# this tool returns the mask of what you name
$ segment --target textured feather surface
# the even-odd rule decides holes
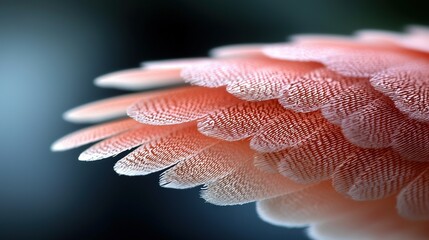
[[[429,220],[429,167],[427,167],[423,172],[404,188],[398,196],[398,200],[397,205],[399,213],[403,216],[410,219]]]
[[[310,226],[308,234],[317,239],[429,239],[429,201],[429,53],[428,48],[429,32],[427,28],[411,27],[404,34],[373,30],[362,31],[351,37],[328,35],[295,35],[290,43],[227,46],[213,49],[211,53],[214,58],[178,59],[143,63],[142,69],[127,71],[105,76],[100,82],[126,88],[151,86],[151,79],[159,79],[153,85],[166,84],[180,75],[186,83],[197,85],[114,98],[82,106],[66,113],[65,117],[73,121],[99,121],[124,115],[126,109],[132,119],[103,124],[74,133],[61,139],[52,146],[52,150],[64,150],[107,138],[84,151],[79,158],[83,160],[94,160],[112,156],[133,148],[137,148],[117,162],[114,168],[121,175],[143,175],[166,169],[161,175],[160,186],[180,189],[203,185],[202,197],[208,202],[220,205],[233,205],[257,201],[257,211],[263,219],[273,224],[285,226]]]
[[[227,91],[236,96],[242,99],[249,100],[265,100],[278,98],[282,89],[288,84],[294,81],[298,77],[314,69],[322,67],[320,64],[312,63],[303,63],[286,61],[282,61],[261,57],[255,57],[253,58],[239,58],[219,59],[185,68],[182,74],[186,81],[196,85],[210,87],[227,86]]]
[[[367,149],[357,151],[352,155],[340,166],[336,170],[333,176],[333,185],[338,192],[345,194],[356,200],[372,200],[385,198],[398,192],[409,182],[415,178],[426,165],[421,163],[404,160],[395,152],[389,149],[371,150]]]
[[[394,133],[392,137],[392,148],[396,151],[400,153],[403,157],[409,160],[416,161],[429,162],[429,124],[408,120],[400,124]]]
[[[123,119],[98,125],[85,128],[69,134],[59,139],[51,145],[51,149],[54,151],[61,151],[71,149],[109,137],[131,129],[140,126],[141,124],[132,119]]]
[[[400,111],[406,114],[411,118],[422,121],[429,122],[429,62],[424,63],[416,62],[412,64],[408,64],[390,68],[384,71],[379,73],[370,80],[371,83],[374,88],[390,97]]]
[[[297,80],[288,85],[283,88],[279,101],[285,108],[300,112],[309,112],[319,110],[322,106],[330,101],[330,99],[348,89],[352,85],[362,81],[364,79],[345,77],[325,68],[321,68],[304,75]]]
[[[255,153],[254,156],[254,166],[260,170],[269,173],[277,173],[279,172],[278,167],[279,162],[281,158],[285,155],[285,151],[280,151],[276,152],[260,153]],[[287,149],[286,152],[287,154]]]
[[[198,87],[190,87],[168,92],[168,95],[162,94],[147,98],[134,104],[128,108],[127,112],[129,116],[142,123],[155,125],[178,124],[195,120],[205,116],[207,114],[219,108],[227,107],[233,105],[239,101],[239,100],[225,92],[223,88],[214,89],[210,89]]]
[[[81,123],[79,122],[88,123],[98,122],[115,118],[125,116],[126,114],[126,110],[129,106],[135,102],[140,100],[149,94],[153,93],[137,93],[135,94],[131,94],[123,95],[118,97],[114,97],[93,102],[79,106],[75,108],[69,110],[62,115],[67,121]]]
[[[371,104],[375,99],[383,98],[382,94],[370,88],[368,83],[359,83],[352,86],[338,95],[333,96],[327,104],[323,105],[321,111],[324,117],[329,121],[334,124],[341,125],[342,121],[350,115],[360,110],[366,106]]]
[[[425,166],[425,164],[403,160],[398,154],[390,150],[386,150],[386,151],[375,156],[373,160],[366,165],[364,170],[360,172],[358,177],[354,179],[354,183],[348,191],[348,195],[357,200],[372,200],[385,198],[396,193],[406,185],[410,181],[414,179],[422,170]]]
[[[352,114],[343,119],[341,125],[344,135],[351,143],[364,148],[381,148],[390,146],[392,140],[392,136],[398,127],[405,119],[391,103],[383,100],[384,99],[376,99]]]
[[[234,142],[234,143],[218,141],[200,152],[185,160],[180,162],[171,168],[162,173],[160,181],[160,185],[164,187],[181,189],[193,187],[215,181],[220,178],[228,175],[247,162],[251,159],[252,155],[248,148],[248,142]]]
[[[246,138],[254,135],[260,129],[274,118],[288,112],[279,104],[273,100],[269,101],[255,102],[242,102],[236,105],[227,108],[216,110],[200,120],[198,124],[198,128],[200,132],[208,136],[230,141],[234,141]]]
[[[285,60],[300,61],[314,61],[323,63],[330,69],[345,76],[356,77],[370,77],[375,74],[392,66],[398,65],[415,60],[414,55],[401,49],[378,45],[350,41],[320,41],[317,40],[313,41],[305,41],[301,43],[279,45],[265,48],[264,53],[271,57]]]
[[[138,148],[117,162],[114,167],[115,171],[120,174],[127,175],[144,175],[164,169],[192,156],[213,145],[218,141],[198,133],[195,126],[192,125],[174,132],[166,136],[161,137],[153,141],[143,145]]]
[[[303,144],[289,148],[276,152],[271,152],[259,154],[255,156],[256,165],[266,171],[271,171],[275,169],[292,180],[302,183],[311,183],[318,182],[322,180],[330,178],[336,168],[359,148],[352,145],[343,137],[339,128],[332,126],[322,131],[317,132],[314,136]],[[331,150],[336,148],[336,152]]]
[[[232,94],[242,99],[250,101],[258,101],[278,98],[281,94],[281,90],[285,88],[289,83],[296,81],[297,78],[314,69],[321,67],[319,64],[311,63],[302,63],[286,61],[279,61],[275,63],[268,64],[261,62],[257,68],[251,68],[247,71],[243,71],[236,79],[227,84],[227,91]]]
[[[305,187],[306,186],[294,182],[277,173],[269,173],[263,172],[253,166],[251,159],[249,159],[248,163],[237,169],[230,174],[212,183],[207,184],[206,189],[203,190],[202,197],[208,202],[219,205],[231,205],[242,204],[265,199],[285,194],[296,191]]]
[[[89,161],[90,160],[98,160],[114,156],[124,151],[129,150],[133,148],[160,138],[171,133],[187,126],[180,125],[168,126],[156,126],[139,124],[139,126],[121,134],[111,137],[92,146],[88,149],[81,153],[79,160]]]
[[[279,159],[278,166],[280,173],[297,182],[302,183],[316,183],[326,179],[330,179],[333,173],[338,166],[357,150],[357,148],[348,142],[342,135],[340,130],[334,126],[332,126],[323,129],[315,133],[301,145],[284,150],[284,156]],[[335,152],[331,150],[335,148]]]
[[[324,128],[329,127],[329,123],[323,118],[319,112],[305,113],[299,113],[288,111],[283,114],[275,118],[263,127],[252,139],[250,143],[252,149],[262,152],[272,152],[281,150],[290,147],[302,145],[307,141],[311,140],[319,131],[323,131]]]

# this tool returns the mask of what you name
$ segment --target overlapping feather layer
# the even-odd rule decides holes
[[[65,115],[66,119],[77,122],[94,122],[107,120],[128,114],[128,117],[96,125],[65,136],[53,144],[52,150],[65,150],[98,141],[80,155],[79,159],[89,161],[107,158],[132,149],[130,153],[116,163],[114,170],[123,175],[143,175],[163,170],[160,181],[161,186],[173,188],[186,188],[204,185],[201,196],[209,202],[220,205],[242,204],[256,201],[258,214],[266,221],[282,226],[309,226],[309,234],[316,239],[429,239],[429,29],[411,26],[405,34],[377,31],[361,31],[352,37],[307,35],[295,36],[289,43],[241,45],[217,48],[212,51],[213,58],[186,59],[145,63],[141,69],[128,70],[100,77],[96,82],[99,86],[116,87],[138,90],[159,85],[176,84],[183,81],[194,85],[127,95],[87,104],[69,111]]]

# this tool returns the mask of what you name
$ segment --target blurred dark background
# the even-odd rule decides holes
[[[307,239],[302,229],[289,229],[272,226],[262,221],[257,217],[253,204],[231,207],[218,207],[205,203],[198,195],[199,189],[180,191],[158,187],[158,174],[144,177],[119,177],[113,170],[114,159],[90,163],[79,162],[76,158],[82,149],[61,153],[50,153],[49,146],[56,138],[82,127],[62,121],[61,114],[66,110],[80,104],[122,93],[121,91],[95,88],[91,80],[104,73],[137,66],[142,60],[202,56],[212,47],[230,43],[283,41],[287,35],[295,33],[338,33],[349,34],[360,28],[376,28],[399,30],[407,24],[429,24],[426,1],[345,1],[333,0],[317,1],[251,0],[221,1],[171,0],[105,1],[23,1],[0,1],[0,180],[0,239],[207,239]]]

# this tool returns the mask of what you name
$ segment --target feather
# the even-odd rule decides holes
[[[404,188],[403,188],[398,196],[397,206],[399,214],[409,219],[418,220],[429,220],[429,167],[425,167],[427,168],[418,176]]]
[[[385,200],[374,202],[365,206],[360,207],[358,211],[353,214],[326,221],[312,225],[309,230],[309,235],[317,239],[373,239],[391,239],[400,240],[406,238],[416,239],[421,240],[426,239],[428,233],[427,228],[427,224],[424,223],[408,222],[396,214],[394,203],[394,199],[390,198]]]
[[[357,210],[356,208],[361,206],[363,204],[350,200],[339,194],[332,188],[330,180],[309,187],[277,197],[264,200],[258,202],[256,207],[258,214],[263,220],[276,225],[293,227],[304,226],[340,217],[345,214],[349,214]]]
[[[193,187],[204,184],[207,184],[228,175],[244,164],[251,158],[251,154],[248,149],[248,142],[232,142],[234,143],[217,141],[217,142],[198,153],[178,163],[174,166],[161,174],[160,185],[164,187],[180,189]]]
[[[257,210],[261,218],[270,223],[283,226],[309,226],[309,235],[316,239],[428,239],[429,201],[429,67],[428,28],[411,27],[404,34],[373,30],[361,31],[350,37],[331,35],[296,35],[288,43],[235,45],[216,48],[211,51],[212,58],[198,58],[145,62],[141,69],[128,70],[103,76],[97,80],[98,84],[129,89],[163,86],[183,82],[196,85],[122,96],[84,105],[66,112],[65,119],[77,122],[94,122],[107,120],[127,114],[133,118],[105,123],[70,134],[54,143],[51,148],[56,151],[63,150],[102,140],[81,153],[80,160],[98,160],[136,148],[114,165],[115,171],[122,175],[144,175],[162,170],[160,186],[181,189],[203,185],[201,196],[208,202],[219,205],[231,205],[257,202]]]
[[[297,80],[292,82],[284,87],[279,98],[281,105],[287,109],[299,112],[309,112],[319,110],[324,105],[328,103],[333,97],[341,94],[346,91],[351,85],[362,82],[366,79],[345,77],[340,75],[325,68],[321,68],[304,75]]]
[[[169,134],[182,128],[187,127],[182,125],[164,126],[157,126],[138,124],[142,126],[135,128],[131,129],[125,132],[109,138],[94,145],[82,152],[79,157],[79,160],[85,161],[89,161],[98,160],[114,156],[120,153],[125,151],[153,141]]]
[[[316,41],[305,41],[301,43],[289,44],[280,44],[276,46],[268,46],[263,50],[266,55],[273,58],[294,61],[313,61],[323,63],[329,69],[345,76],[354,77],[370,77],[381,71],[388,69],[389,67],[398,65],[412,61],[415,61],[416,57],[421,58],[420,54],[416,54],[397,47],[387,46],[383,46],[379,44],[372,44],[354,41],[338,41],[334,40],[328,41]]]
[[[210,49],[209,55],[218,58],[236,57],[239,56],[258,56],[262,55],[262,54],[261,50],[264,45],[265,44],[237,44],[235,45],[231,45],[218,47],[211,50]]]
[[[186,81],[196,85],[210,87],[227,86],[227,91],[241,99],[248,100],[266,100],[278,98],[284,86],[293,81],[298,77],[310,71],[321,67],[321,64],[311,63],[305,63],[282,61],[261,57],[254,57],[252,58],[239,58],[217,59],[210,62],[199,64],[185,68],[182,72],[182,76]]]
[[[305,142],[309,140],[320,131],[331,126],[324,118],[323,118],[319,112],[305,113],[299,113],[288,111],[278,117],[274,118],[259,131],[255,135],[251,140],[250,145],[252,149],[261,152],[272,152],[281,150],[286,148],[304,144]]]
[[[134,94],[128,94],[116,97],[109,98],[85,104],[74,108],[69,110],[63,114],[63,118],[68,121],[72,122],[81,123],[93,123],[120,117],[126,116],[126,110],[128,106],[137,101],[152,93],[136,93]]]
[[[136,103],[130,106],[127,111],[128,115],[141,123],[155,125],[163,125],[178,124],[193,121],[203,117],[207,114],[217,109],[230,106],[239,101],[239,100],[228,94],[222,88],[216,89],[210,89],[198,87],[188,87],[169,91],[167,95],[163,93],[161,94],[152,96]]]
[[[141,67],[146,70],[168,70],[181,69],[186,67],[191,66],[194,64],[201,63],[209,60],[209,58],[185,58],[181,59],[172,59],[166,60],[150,61],[146,61],[141,64]]]
[[[115,171],[120,174],[132,176],[135,175],[146,175],[169,167],[183,160],[191,157],[218,142],[214,139],[209,138],[197,132],[195,125],[191,125],[187,127],[180,129],[169,134],[142,145],[132,152],[117,162],[114,167]]]
[[[390,146],[392,142],[392,136],[398,127],[406,118],[389,102],[382,99],[376,99],[357,111],[351,114],[342,120],[341,128],[342,128],[344,136],[352,143],[363,148],[381,148]]]
[[[201,194],[204,199],[212,204],[221,205],[231,205],[242,204],[257,201],[274,197],[296,191],[305,187],[306,186],[294,182],[277,173],[269,173],[263,172],[253,166],[252,161],[248,161],[248,163],[239,168],[230,174],[213,182],[208,184]]]
[[[85,128],[69,134],[59,139],[52,144],[51,149],[53,151],[62,151],[67,150],[81,146],[90,143],[95,142],[131,129],[137,127],[142,124],[137,122],[132,119],[123,119],[115,121],[106,123]]]
[[[99,77],[95,80],[95,84],[100,87],[109,87],[128,90],[143,90],[143,89],[160,87],[169,86],[169,85],[183,83],[183,81],[180,77],[180,69],[129,69],[107,74]]]
[[[415,121],[411,120],[407,120],[400,124],[392,136],[392,148],[396,151],[403,157],[406,159],[413,161],[429,162],[429,124]]]
[[[359,83],[352,86],[348,89],[338,95],[332,97],[328,103],[322,106],[321,111],[323,116],[330,122],[334,124],[341,125],[343,120],[353,113],[358,111],[370,104],[377,99],[380,99],[384,97],[382,94],[374,90],[370,87],[368,83]]]
[[[198,128],[200,132],[208,136],[229,141],[235,141],[247,138],[254,135],[258,131],[265,125],[269,123],[275,117],[288,112],[283,108],[274,99],[269,101],[255,102],[241,102],[232,106],[214,111],[198,121]]]
[[[374,88],[388,96],[394,102],[396,107],[402,112],[408,115],[410,118],[425,122],[429,122],[429,63],[417,63],[409,64],[393,67],[379,73],[370,79],[370,82]]]
[[[321,182],[319,181],[330,179],[336,168],[347,159],[347,157],[356,152],[357,148],[348,142],[342,135],[340,130],[336,127],[331,125],[330,127],[317,131],[303,143],[300,145],[283,150],[285,152],[283,157],[278,160],[278,169],[280,173],[293,180],[299,183],[307,184]],[[331,150],[335,148],[335,152]]]
[[[356,200],[362,201],[380,199],[385,198],[397,193],[418,175],[426,165],[421,163],[408,161],[403,159],[395,152],[390,149],[379,149],[377,150],[363,149],[357,151],[339,166],[335,171],[333,175],[333,187],[339,192]]]

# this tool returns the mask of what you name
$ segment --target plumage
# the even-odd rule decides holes
[[[333,176],[334,186],[337,191],[347,195],[353,199],[361,201],[370,200],[382,199],[397,193],[407,184],[419,174],[426,165],[418,162],[408,161],[403,159],[395,152],[390,149],[370,150],[369,149],[363,152],[358,152],[354,157],[350,159],[337,169]],[[369,158],[369,161],[365,161],[365,158]]]
[[[216,143],[216,140],[207,137],[197,133],[195,125],[191,125],[183,128],[144,144],[139,147],[117,162],[114,167],[115,171],[120,174],[129,175],[144,175],[164,169],[171,166],[200,152]]]
[[[357,83],[349,87],[349,88],[338,94],[333,96],[332,97],[329,102],[322,106],[321,109],[322,114],[326,119],[332,123],[337,125],[341,125],[342,121],[350,115],[360,110],[366,106],[371,104],[374,100],[379,99],[385,97],[380,93],[372,89],[366,81],[361,83]]]
[[[273,119],[259,130],[251,140],[250,145],[252,149],[261,152],[272,152],[281,150],[289,147],[300,146],[311,140],[321,131],[330,127],[329,123],[323,118],[319,112],[303,113],[298,113],[290,111],[286,111],[285,113]]]
[[[234,44],[236,45],[223,46],[212,49],[209,54],[210,56],[221,58],[241,56],[260,56],[262,55],[261,48],[265,45],[263,44]]]
[[[69,110],[65,112],[63,116],[65,120],[72,122],[81,123],[94,123],[102,121],[109,120],[120,117],[126,116],[126,112],[128,107],[132,104],[143,99],[145,99],[154,95],[165,93],[165,91],[161,90],[160,91],[128,94],[116,97],[109,98],[85,104]]]
[[[409,219],[416,220],[429,220],[428,214],[429,212],[429,183],[428,185],[429,177],[429,167],[426,167],[418,176],[414,178],[412,182],[408,184],[405,188],[403,188],[398,196],[397,207],[400,214],[405,217]]]
[[[181,125],[165,126],[154,126],[150,125],[138,124],[137,127],[112,137],[93,145],[80,154],[79,159],[80,160],[88,161],[93,160],[98,160],[114,156],[122,152],[155,140],[165,136],[186,126]]]
[[[370,79],[370,82],[373,87],[387,96],[394,102],[396,107],[402,112],[408,115],[410,118],[425,122],[429,122],[429,84],[427,80],[429,77],[429,63],[422,61],[389,68],[379,73]]]
[[[305,185],[299,184],[291,180],[284,177],[278,173],[269,173],[263,172],[256,168],[249,159],[246,164],[244,164],[230,174],[211,183],[207,184],[202,192],[202,197],[208,202],[219,205],[231,205],[242,204],[262,200],[296,191],[305,187]]]
[[[143,88],[185,83],[193,85],[126,95],[84,105],[66,112],[65,119],[77,122],[94,122],[108,120],[128,114],[128,118],[100,124],[68,135],[51,145],[53,150],[60,151],[99,141],[81,154],[80,160],[98,160],[132,150],[114,165],[115,172],[125,175],[144,175],[161,170],[160,186],[181,189],[203,185],[201,195],[208,202],[219,205],[230,205],[257,202],[257,211],[263,220],[279,226],[309,226],[308,234],[315,239],[429,239],[429,70],[429,32],[427,28],[414,26],[401,33],[372,30],[363,30],[350,37],[327,35],[295,35],[288,43],[234,45],[216,48],[211,51],[211,58],[196,58],[146,62],[140,68],[103,76],[95,81],[99,85],[137,90]]]
[[[51,149],[54,151],[61,151],[70,149],[101,140],[115,135],[129,130],[139,126],[141,124],[132,119],[122,119],[120,120],[114,121],[98,125],[88,127],[69,134],[59,139],[51,145]]]
[[[276,101],[270,100],[269,101],[251,102],[241,102],[232,106],[214,111],[208,114],[203,118],[199,119],[198,124],[198,128],[201,133],[211,137],[213,137],[228,141],[235,141],[247,138],[254,135],[264,126],[275,118],[288,112],[278,104]]]
[[[357,78],[345,77],[325,68],[320,68],[303,75],[283,88],[279,101],[283,107],[299,112],[310,112],[318,110],[327,103],[335,96],[346,90],[353,85],[365,80],[361,78]]]
[[[365,148],[381,148],[390,146],[392,141],[392,136],[398,127],[406,118],[395,108],[392,105],[389,101],[383,101],[383,99],[376,99],[360,109],[359,111],[354,112],[342,120],[341,126],[344,135],[349,141],[357,146]],[[365,121],[361,120],[365,118]]]
[[[129,116],[142,123],[153,125],[163,125],[178,124],[193,121],[200,118],[213,110],[232,105],[239,101],[236,98],[226,93],[223,88],[214,89],[210,89],[199,87],[187,87],[169,91],[143,99],[140,101],[130,106],[127,110]]]
[[[352,213],[363,204],[358,202],[345,198],[333,189],[330,181],[324,181],[314,185],[310,186],[297,191],[286,194],[276,197],[264,200],[258,202],[256,208],[261,218],[273,224],[283,226],[290,226],[294,227],[307,225],[325,221],[329,219],[334,219],[344,215]]]
[[[425,134],[429,132],[429,124],[410,120],[401,123],[396,129],[392,136],[392,142],[391,147],[396,151],[404,158],[409,160],[416,161],[429,162],[429,134]]]
[[[247,149],[248,149],[248,142],[234,142],[234,143],[219,141],[214,141],[211,145],[203,149],[199,152],[180,162],[162,173],[160,179],[160,184],[162,187],[175,188],[180,189],[193,187],[215,181],[218,179],[228,175],[236,169],[246,163],[252,156]]]
[[[109,87],[122,89],[129,90],[136,90],[166,86],[173,85],[173,84],[182,83],[183,81],[180,77],[180,69],[131,69],[127,70],[124,70],[117,72],[98,77],[95,81],[95,85],[102,87]]]

